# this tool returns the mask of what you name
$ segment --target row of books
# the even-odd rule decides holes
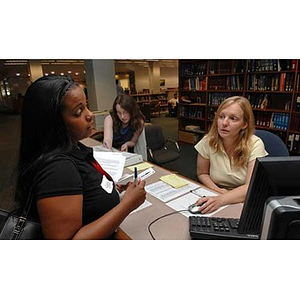
[[[283,73],[279,74],[264,74],[266,75],[258,74],[250,74],[247,79],[247,84],[248,90],[259,91],[293,91],[294,89],[294,73]]]
[[[300,114],[298,113],[293,113],[291,116],[291,118],[290,129],[296,131],[300,131]]]
[[[210,74],[239,73],[243,73],[245,69],[246,64],[246,60],[210,60],[210,64],[209,71]]]
[[[143,94],[145,95],[132,95],[132,96],[137,102],[144,101],[160,100],[164,100],[167,99],[167,94],[163,94],[159,95],[159,94],[154,95],[156,94],[151,94],[147,95]]]
[[[293,71],[296,69],[296,65],[297,59],[249,59],[247,71],[252,72],[289,71]],[[209,74],[215,74],[238,73],[243,73],[246,68],[246,59],[238,59],[234,60],[226,59],[224,60],[209,60]],[[207,75],[208,61],[200,61],[196,63],[182,63],[180,69],[180,74],[183,76],[192,76]]]
[[[282,97],[282,99],[280,99],[281,103],[280,102],[280,107],[275,107],[275,100],[274,103],[274,107],[272,104],[273,101],[272,101],[274,94],[273,95],[265,94],[249,94],[247,97],[249,101],[251,104],[252,108],[257,109],[264,109],[268,108],[279,109],[283,109],[289,112],[291,104],[291,99],[290,101],[289,97]]]
[[[182,76],[191,76],[206,75],[207,73],[207,62],[198,62],[200,63],[182,64],[181,67],[180,74],[182,74]]]
[[[244,77],[242,76],[227,76],[223,77],[211,77],[209,80],[208,85],[208,89],[211,90],[240,90],[244,89]]]
[[[183,90],[194,91],[192,90],[198,91],[202,91],[206,90],[207,84],[207,78],[201,77],[193,77],[189,78],[185,78],[183,81]]]
[[[297,94],[295,106],[295,110],[296,112],[300,112],[300,96],[298,95]]]
[[[281,113],[275,112],[277,113],[270,112],[266,112],[258,111],[260,112],[255,111],[254,113],[256,126],[259,126],[271,128],[283,130],[287,130],[288,129],[289,121],[289,114],[285,113]]]
[[[216,106],[220,105],[222,101],[231,96],[233,96],[233,94],[231,93],[210,93],[208,97],[208,105],[212,106]]]
[[[294,134],[289,134],[288,138],[287,147],[291,154],[296,155],[300,154],[300,134],[296,134],[292,133]]]
[[[204,107],[186,106],[181,106],[180,109],[179,115],[182,117],[200,118],[200,119],[205,117],[205,109]]]
[[[296,59],[251,59],[249,60],[248,61],[248,72],[255,72],[274,71],[282,71],[295,70],[296,68]]]

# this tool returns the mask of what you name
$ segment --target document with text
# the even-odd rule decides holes
[[[187,181],[188,184],[180,188],[174,188],[168,184],[160,180],[152,184],[148,185],[145,186],[145,188],[146,192],[164,202],[166,202],[185,194],[191,190],[197,189],[198,185],[189,181]]]
[[[126,158],[127,157],[123,156],[121,152],[110,152],[94,151],[93,153],[94,157],[104,170],[112,177],[115,182],[118,182],[119,180],[122,176]]]

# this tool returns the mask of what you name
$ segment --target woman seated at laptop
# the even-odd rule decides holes
[[[117,96],[114,102],[112,110],[110,114],[105,118],[104,123],[104,137],[103,142],[106,147],[110,149],[113,147],[118,149],[122,151],[126,151],[133,152],[133,149],[137,142],[144,128],[145,117],[141,112],[139,107],[135,100],[131,97],[126,94],[122,94]]]
[[[252,109],[250,103],[245,97],[235,96],[226,99],[220,105],[217,111],[211,128],[209,132],[194,148],[198,151],[197,166],[197,174],[200,182],[209,188],[219,193],[219,196],[212,196],[201,198],[197,202],[199,206],[199,211],[204,214],[213,212],[221,206],[235,203],[244,202],[256,158],[268,155],[261,139],[254,135],[254,118]]]

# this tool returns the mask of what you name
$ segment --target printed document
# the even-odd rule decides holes
[[[159,181],[149,185],[146,185],[145,188],[146,192],[159,199],[164,202],[166,202],[183,195],[190,191],[191,190],[193,190],[198,187],[198,185],[189,181],[187,181],[187,185],[184,186],[180,188],[174,188],[168,184],[160,180]]]
[[[118,182],[119,180],[122,176],[126,158],[127,157],[123,156],[121,152],[110,152],[94,151],[93,153],[94,157],[104,170],[112,177],[115,182]]]

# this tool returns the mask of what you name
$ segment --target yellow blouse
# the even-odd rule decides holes
[[[223,147],[221,147],[221,152],[216,152],[214,148],[210,147],[206,136],[195,145],[195,148],[200,155],[204,158],[210,160],[210,165],[209,174],[211,178],[219,187],[227,189],[232,189],[245,184],[247,168],[249,166],[245,165],[244,167],[238,167],[234,166],[231,162],[231,158],[228,157]],[[263,143],[261,139],[257,136],[253,135],[251,139],[252,148],[249,156],[248,163],[257,158],[258,157],[263,157],[269,154],[266,151]]]

